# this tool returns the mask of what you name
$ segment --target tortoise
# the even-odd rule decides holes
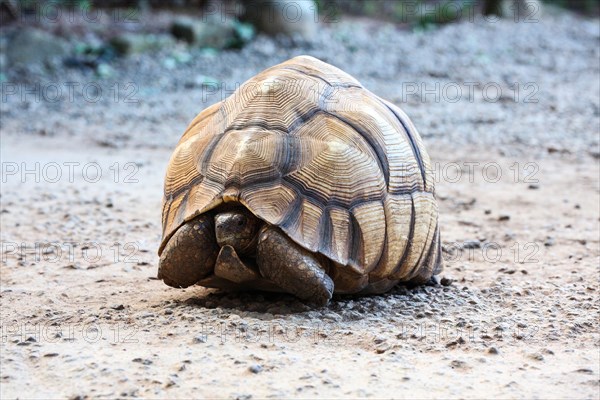
[[[163,227],[158,276],[169,286],[183,288],[196,284],[227,290],[260,290],[286,292],[314,305],[326,305],[334,293],[357,294],[384,293],[398,283],[423,284],[440,272],[442,267],[438,211],[430,159],[415,127],[403,111],[367,90],[355,79],[338,68],[310,56],[299,56],[265,70],[243,84],[228,98],[205,109],[189,125],[171,156],[165,178],[162,217]]]

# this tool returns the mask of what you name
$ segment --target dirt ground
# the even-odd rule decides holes
[[[182,290],[171,289],[155,279],[160,228],[161,179],[169,151],[114,150],[95,147],[85,142],[44,139],[21,141],[5,137],[2,149],[4,162],[76,163],[99,166],[108,173],[117,162],[124,173],[130,159],[139,164],[130,184],[112,175],[94,183],[83,182],[74,165],[73,182],[41,183],[6,183],[2,192],[3,254],[2,289],[2,397],[196,397],[260,398],[305,397],[522,397],[595,398],[598,394],[598,237],[599,171],[597,162],[555,155],[533,160],[472,151],[446,153],[432,145],[431,153],[444,173],[438,185],[447,266],[442,276],[454,280],[449,286],[397,289],[386,295],[361,298],[338,298],[326,309],[312,310],[289,296],[265,294],[220,294],[199,287]],[[535,173],[527,178],[540,183],[514,182],[514,163],[536,165]],[[481,167],[457,174],[464,160],[484,165],[498,165],[504,176],[497,182],[491,166],[486,177]],[[481,242],[481,248],[458,250]],[[26,246],[15,250],[11,244]]]
[[[201,104],[191,105],[180,99],[190,90],[177,87],[165,94],[140,91],[144,103],[132,108],[116,102],[82,107],[4,102],[2,127],[1,284],[0,398],[13,398],[317,398],[600,398],[599,325],[600,299],[600,169],[597,152],[599,128],[597,47],[599,35],[590,26],[598,20],[583,24],[570,52],[586,54],[587,72],[568,74],[572,88],[589,87],[593,93],[573,93],[561,86],[561,96],[544,97],[545,86],[540,83],[540,104],[525,111],[523,104],[449,104],[398,103],[416,120],[435,165],[445,263],[441,284],[410,289],[399,287],[384,295],[361,297],[335,297],[328,307],[315,310],[286,295],[258,293],[229,294],[197,287],[178,291],[156,280],[163,177],[172,147]],[[540,82],[551,82],[544,74],[555,76],[577,65],[539,59],[555,66],[553,71],[532,64]],[[520,121],[527,121],[532,142],[496,140],[507,132],[516,132]],[[536,28],[563,33],[573,30],[573,18]],[[447,135],[454,139],[462,132],[484,132],[479,140],[450,140],[437,132],[452,126]],[[358,73],[358,78],[377,79],[372,91],[384,86],[387,78]],[[553,58],[559,43],[534,50]],[[458,35],[464,25],[429,35]],[[491,26],[489,36],[514,26]],[[262,68],[252,63],[244,74],[250,76]],[[124,130],[133,138],[120,142]],[[516,70],[519,64],[507,64],[506,70]]]

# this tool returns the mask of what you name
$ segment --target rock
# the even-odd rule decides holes
[[[465,361],[459,360],[455,360],[451,361],[450,365],[454,370],[454,368],[463,369],[467,368],[467,364]]]
[[[7,61],[8,65],[21,64],[40,63],[48,61],[55,58],[62,58],[69,54],[70,47],[68,42],[61,38],[41,30],[28,28],[19,31],[8,41],[6,53]]]
[[[249,371],[255,374],[256,374],[260,373],[263,369],[263,367],[262,366],[258,364],[255,364],[249,367]]]
[[[509,242],[507,241],[512,241],[516,239],[516,235],[511,231],[504,233],[504,235],[503,240]]]
[[[161,49],[173,46],[176,43],[170,35],[160,34],[124,33],[111,39],[110,43],[119,55],[129,55],[161,50]]]
[[[446,347],[449,348],[455,347],[459,345],[465,344],[467,342],[461,337],[458,338],[458,339],[451,341],[446,344]]]
[[[481,242],[478,240],[465,240],[462,247],[465,249],[476,249],[481,247]]]
[[[593,374],[593,370],[589,368],[582,368],[575,370],[576,373],[591,374],[589,375]]]
[[[508,215],[501,215],[498,217],[498,221],[506,221],[510,220],[510,216]]]
[[[244,17],[245,20],[251,23],[260,31],[273,36],[280,35],[292,37],[299,36],[305,39],[311,39],[316,34],[318,27],[318,16],[316,4],[313,0],[280,0],[276,1],[268,0],[258,0],[252,2],[246,6]]]
[[[550,154],[560,153],[561,154],[568,154],[570,151],[567,149],[557,146],[551,145],[547,147],[547,152]]]
[[[387,340],[383,337],[377,337],[374,339],[374,343],[376,344],[380,344],[385,342]]]
[[[440,280],[440,284],[443,286],[450,286],[454,281],[453,279],[446,277],[444,277]]]
[[[132,362],[140,363],[144,365],[150,365],[154,363],[151,360],[147,359],[143,359],[138,357],[133,359]]]
[[[242,23],[233,19],[229,19],[222,21],[217,18],[212,18],[196,19],[188,17],[181,17],[173,22],[170,30],[172,35],[196,47],[205,47],[218,49],[222,49],[235,47],[240,48],[254,37],[254,30],[251,25]]]
[[[193,338],[193,343],[195,344],[199,344],[206,343],[207,341],[207,337],[204,335],[198,335]]]
[[[543,361],[544,359],[543,355],[538,353],[533,353],[535,354],[530,354],[529,357],[530,358],[537,361]]]

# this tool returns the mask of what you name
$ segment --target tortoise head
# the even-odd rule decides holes
[[[245,208],[241,207],[230,210],[221,212],[215,214],[215,230],[217,242],[219,246],[231,245],[239,255],[251,255],[255,253],[259,230],[262,224],[261,220],[255,216]]]

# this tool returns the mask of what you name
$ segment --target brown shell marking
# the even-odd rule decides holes
[[[293,240],[305,248],[323,255],[362,274],[368,273],[371,282],[386,278],[409,281],[425,268],[434,269],[439,260],[430,254],[439,248],[438,212],[429,157],[413,124],[400,109],[372,94],[346,73],[312,57],[300,56],[266,70],[246,82],[229,98],[204,110],[191,123],[171,157],[165,181],[163,211],[163,239],[159,254],[175,230],[185,222],[225,202],[238,201],[263,220],[279,227]]]

